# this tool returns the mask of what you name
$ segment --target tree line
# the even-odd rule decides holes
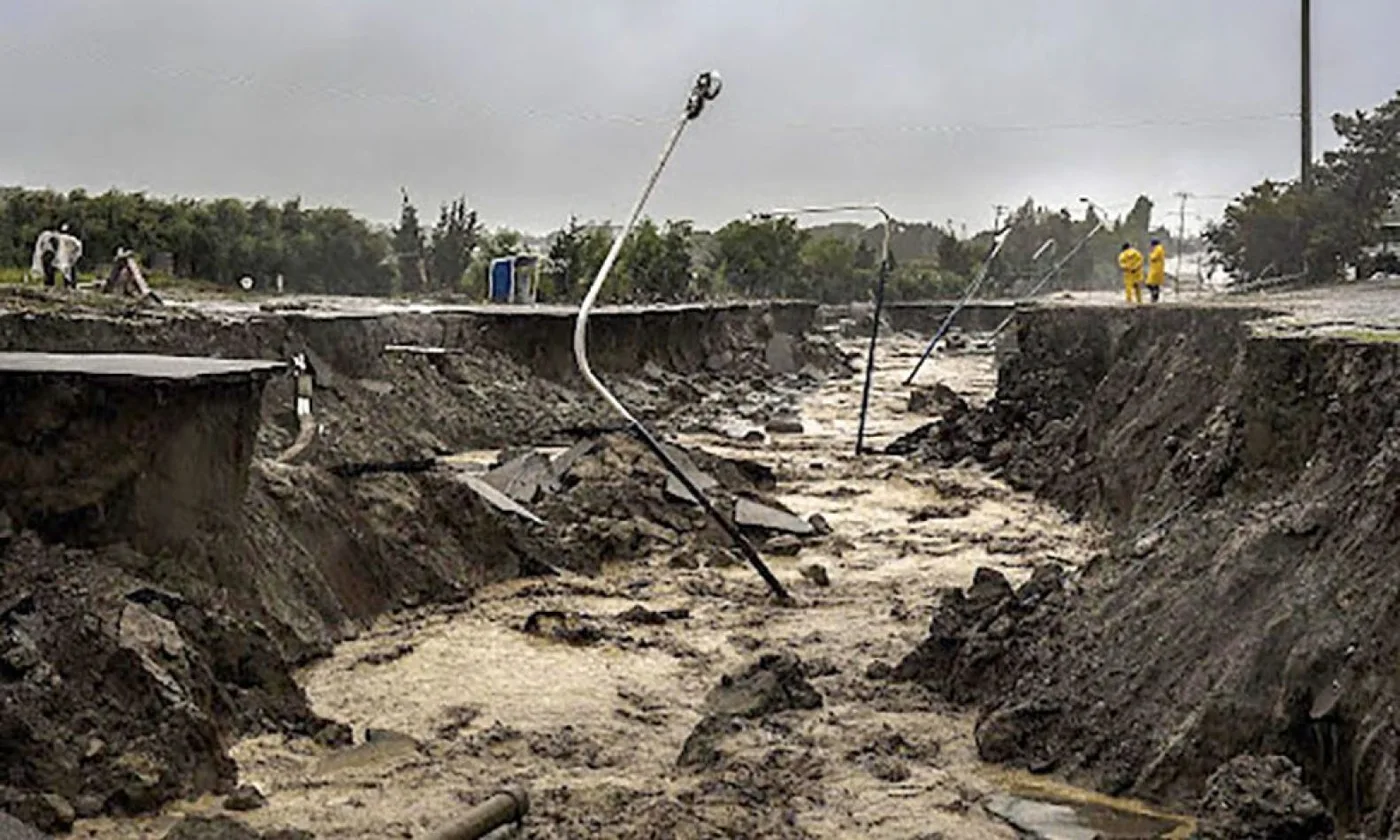
[[[148,264],[167,264],[171,274],[233,287],[243,275],[267,282],[281,273],[291,291],[366,295],[387,294],[392,290],[393,272],[387,261],[390,246],[381,232],[343,208],[303,208],[297,198],[277,204],[266,201],[163,199],[112,190],[95,196],[78,189],[67,193],[4,187],[0,192],[0,266],[28,267],[38,233],[64,225],[84,242],[84,270],[91,271],[110,264],[119,246],[132,249]]]
[[[304,208],[299,201],[158,199],[140,193],[106,192],[99,195],[0,188],[0,265],[27,266],[38,232],[65,224],[85,242],[85,271],[102,271],[119,247],[132,248],[144,264],[177,276],[233,287],[246,275],[265,290],[281,275],[287,291],[363,295],[411,294],[485,296],[487,267],[494,258],[526,252],[525,235],[509,229],[488,230],[463,196],[441,206],[432,224],[424,222],[410,196],[402,192],[399,220],[390,226],[374,225],[341,208]],[[884,235],[883,226],[843,223],[803,228],[790,218],[737,219],[713,231],[700,230],[686,220],[641,220],[624,245],[603,297],[612,302],[655,302],[731,298],[803,298],[835,303],[869,300],[876,284]],[[951,227],[913,221],[895,224],[890,237],[887,294],[892,301],[937,298],[959,295],[979,271],[994,238],[991,230],[960,238]],[[1027,201],[1010,216],[1007,240],[983,290],[989,296],[1025,293],[1099,221],[1091,212],[1083,219]],[[545,260],[538,291],[541,301],[574,302],[580,300],[613,243],[614,225],[572,218],[539,246]],[[1051,279],[1050,288],[1116,288],[1114,258],[1120,238],[1142,243],[1150,233],[1168,239],[1166,231],[1149,231],[1152,205],[1144,196],[1126,217],[1111,223]]]
[[[1216,263],[1240,283],[1279,277],[1326,283],[1341,278],[1350,267],[1362,278],[1377,270],[1400,273],[1400,260],[1376,248],[1385,240],[1383,221],[1396,207],[1396,197],[1400,190],[1400,91],[1393,98],[1370,111],[1334,115],[1331,122],[1342,143],[1337,150],[1328,152],[1314,165],[1312,181],[1305,184],[1300,179],[1263,181],[1232,201],[1219,222],[1209,225],[1204,235]]]

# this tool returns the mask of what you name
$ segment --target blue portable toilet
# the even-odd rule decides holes
[[[527,254],[510,256],[493,259],[489,265],[488,278],[488,291],[490,301],[504,303],[534,303],[536,299],[536,282],[543,258]],[[533,267],[533,273],[529,271]]]
[[[507,303],[512,302],[515,282],[514,273],[515,261],[513,257],[505,257],[492,260],[489,267],[488,282],[489,299],[493,302]]]

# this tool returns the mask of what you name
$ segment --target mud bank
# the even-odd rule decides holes
[[[209,531],[222,531],[239,525],[239,500],[245,493],[264,386],[281,365],[255,362],[208,363],[179,357],[0,353],[0,507],[12,528],[37,530],[54,540],[95,545],[127,540],[144,551],[174,550]]]
[[[905,664],[906,675],[982,708],[977,737],[984,756],[1066,775],[1106,790],[1193,805],[1213,772],[1240,754],[1288,756],[1344,828],[1382,837],[1400,825],[1400,735],[1396,728],[1395,622],[1400,618],[1400,578],[1394,545],[1400,536],[1400,344],[1261,336],[1249,324],[1265,313],[1243,308],[1122,309],[1049,307],[1021,314],[1014,332],[1020,351],[1001,367],[997,399],[963,425],[994,445],[950,450],[995,462],[1014,483],[1034,490],[1076,515],[1101,522],[1116,533],[1114,548],[1090,564],[1079,578],[1033,603],[1000,591],[996,615],[1008,617],[993,630],[954,598],[938,610],[930,638]],[[958,673],[981,674],[994,659],[997,680],[961,680]],[[944,444],[959,437],[957,428],[935,434]]]
[[[0,739],[0,808],[47,830],[61,830],[76,816],[146,811],[172,799],[230,787],[236,771],[223,750],[234,739],[266,731],[312,736],[337,744],[348,734],[312,715],[289,673],[387,612],[414,605],[460,601],[483,583],[511,579],[576,557],[560,528],[543,529],[491,505],[438,456],[466,449],[575,442],[581,430],[612,423],[595,398],[570,386],[559,355],[538,348],[572,323],[467,312],[400,312],[344,317],[315,312],[212,314],[178,307],[160,311],[56,300],[12,306],[0,316],[0,350],[78,353],[127,352],[277,360],[305,352],[314,370],[318,440],[303,462],[277,461],[297,430],[291,378],[278,377],[237,405],[215,393],[170,394],[152,386],[103,399],[28,400],[29,413],[6,401],[8,450],[16,459],[63,409],[87,417],[59,449],[97,483],[64,474],[69,512],[102,511],[111,500],[155,498],[143,482],[221,518],[218,529],[191,517],[193,539],[164,539],[180,529],[147,527],[149,516],[116,517],[132,527],[98,528],[52,511],[53,475],[7,472],[2,508],[15,510],[16,535],[0,545]],[[803,310],[751,307],[605,317],[602,367],[631,402],[664,424],[697,412],[697,382],[738,392],[738,383],[831,355],[802,336]],[[189,425],[227,433],[218,470],[207,470],[215,438],[187,434]],[[587,563],[606,562],[591,545]],[[772,355],[775,337],[790,352]]]

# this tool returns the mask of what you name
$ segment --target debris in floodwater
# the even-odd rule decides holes
[[[803,423],[798,419],[794,417],[778,417],[772,419],[766,423],[764,428],[768,433],[775,434],[802,434],[804,431]]]
[[[224,816],[207,817],[192,815],[187,815],[164,835],[164,840],[261,840],[260,835],[246,824]]]
[[[720,485],[719,481],[713,476],[700,470],[683,450],[675,447],[665,446],[667,453],[690,481],[703,493],[707,493]],[[679,478],[668,472],[663,491],[668,498],[692,504],[698,504],[698,500],[690,492]]]
[[[376,666],[390,663],[410,654],[415,650],[414,645],[407,643],[402,643],[389,650],[372,652],[365,655],[355,662],[355,666],[362,665]]]
[[[739,498],[736,503],[734,518],[736,523],[742,527],[771,531],[784,532],[800,536],[807,536],[816,533],[812,524],[789,512],[744,498]]]
[[[536,451],[531,451],[510,460],[485,474],[483,480],[517,502],[526,505],[535,503],[542,494],[555,492],[559,489],[558,480],[554,465],[549,457]]]
[[[251,785],[242,785],[231,794],[225,798],[222,804],[226,810],[242,812],[257,810],[267,805],[267,799],[258,788]]]
[[[807,579],[819,587],[830,587],[830,580],[829,575],[825,567],[819,564],[810,564],[800,568],[800,573]]]
[[[707,695],[704,706],[706,713],[687,738],[677,759],[677,765],[682,767],[703,768],[714,766],[722,757],[719,748],[720,742],[744,729],[743,719],[757,719],[784,711],[817,709],[823,706],[823,697],[808,680],[807,671],[801,659],[791,652],[764,654],[738,675],[725,675],[719,684]]]
[[[706,698],[705,707],[710,714],[755,718],[787,710],[808,710],[822,708],[823,697],[808,681],[802,660],[793,653],[782,652],[763,655],[738,675],[726,675],[721,682]]]
[[[602,631],[579,613],[559,610],[539,610],[530,614],[526,619],[522,628],[525,633],[579,646],[591,645],[603,639]]]
[[[435,729],[435,735],[440,740],[451,740],[456,738],[476,720],[481,715],[481,709],[473,705],[459,705],[446,707],[443,711],[442,719]]]
[[[500,511],[518,516],[536,524],[544,525],[544,521],[536,515],[480,477],[465,473],[460,473],[455,476],[456,480],[466,485],[486,502]]]
[[[1059,803],[997,793],[983,803],[987,810],[1026,836],[1059,840],[1125,840],[1129,838],[1165,838],[1181,827],[1178,821],[1158,816],[1131,812],[1101,805]],[[1260,834],[1243,836],[1285,836]]]
[[[763,550],[767,554],[784,557],[793,557],[798,555],[803,547],[803,542],[799,538],[789,535],[774,537],[763,544]]]
[[[941,501],[925,505],[911,515],[909,521],[913,523],[919,523],[939,519],[963,518],[969,515],[973,507],[970,501],[963,499]]]
[[[681,608],[656,611],[639,604],[617,615],[617,619],[624,622],[642,625],[662,625],[668,621],[689,619],[691,612],[687,609]]]
[[[938,383],[930,387],[914,387],[910,392],[907,405],[907,411],[912,414],[937,415],[946,412],[966,409],[966,401],[950,388],[942,383]]]

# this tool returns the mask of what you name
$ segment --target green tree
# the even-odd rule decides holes
[[[690,239],[692,232],[692,224],[684,221],[669,221],[663,232],[650,218],[640,221],[630,235],[619,256],[618,274],[619,282],[609,288],[619,290],[615,298],[641,302],[676,302],[689,297],[692,278]]]
[[[432,286],[438,289],[455,290],[461,287],[480,238],[479,224],[476,211],[468,209],[465,197],[460,197],[441,207],[439,219],[434,227],[429,252],[429,276]]]
[[[401,211],[398,225],[393,230],[393,247],[400,288],[405,291],[426,291],[427,280],[424,255],[426,243],[425,235],[418,217],[418,211],[411,201],[406,189],[401,189]]]
[[[789,294],[802,272],[801,249],[808,236],[790,217],[751,221],[743,220],[732,221],[715,233],[713,246],[712,267],[727,289],[748,297],[777,297]]]
[[[1303,274],[1316,283],[1336,279],[1347,265],[1360,265],[1368,247],[1378,242],[1381,218],[1400,193],[1400,91],[1391,99],[1370,112],[1334,115],[1332,124],[1342,143],[1337,150],[1326,153],[1315,171],[1314,184],[1308,189],[1295,182],[1264,181],[1232,202],[1221,221],[1207,228],[1205,239],[1215,261],[1244,282],[1266,275]]]
[[[575,217],[571,217],[567,225],[552,235],[548,254],[550,269],[549,275],[550,285],[546,292],[548,298],[573,302],[580,301],[601,265],[612,243],[607,224],[583,224]]]
[[[870,276],[875,257],[863,241],[853,244],[850,240],[828,235],[810,237],[803,245],[801,253],[802,265],[802,288],[789,289],[794,296],[815,299],[825,303],[848,302],[857,299]],[[861,267],[862,258],[867,256],[869,265]]]
[[[970,280],[978,259],[968,244],[958,239],[950,230],[942,233],[936,249],[937,260],[940,268],[946,272]]]

